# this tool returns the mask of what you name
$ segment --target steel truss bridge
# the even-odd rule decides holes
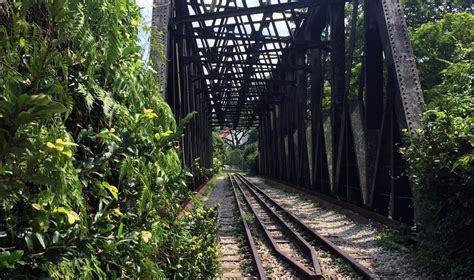
[[[191,169],[195,160],[203,167],[212,167],[212,129],[257,127],[259,134],[259,172],[263,175],[348,202],[402,222],[413,224],[414,213],[410,180],[406,173],[406,164],[397,151],[404,142],[403,130],[407,130],[409,135],[419,128],[423,99],[418,75],[400,0],[367,0],[363,1],[321,0],[155,0],[153,24],[161,34],[157,37],[165,47],[165,56],[157,59],[166,89],[166,98],[178,119],[193,111],[199,112],[188,126],[182,141],[183,162]],[[196,177],[195,185],[200,183]]]

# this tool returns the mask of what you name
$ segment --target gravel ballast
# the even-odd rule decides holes
[[[332,210],[321,207],[315,202],[297,193],[290,193],[276,187],[278,183],[273,186],[269,186],[261,179],[257,177],[246,177],[257,185],[283,207],[301,219],[309,226],[330,240],[353,257],[360,263],[365,266],[378,276],[384,279],[424,279],[428,277],[417,269],[411,262],[409,256],[402,252],[388,250],[379,246],[377,241],[379,238],[379,232],[374,228],[369,225],[362,225]]]

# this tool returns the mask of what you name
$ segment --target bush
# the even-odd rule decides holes
[[[243,156],[243,151],[239,149],[234,149],[230,151],[229,165],[233,167],[237,168],[241,170],[245,170],[245,164]]]
[[[251,174],[258,174],[258,166],[259,156],[258,147],[258,143],[254,143],[247,146],[246,147],[243,157],[246,163],[245,166],[246,164],[247,171]]]
[[[229,147],[219,135],[216,131],[213,134],[213,159],[214,173],[219,173],[222,169],[229,161]]]
[[[0,127],[0,278],[5,279],[34,277],[60,279],[159,278],[190,274],[193,278],[213,275],[215,269],[215,231],[211,230],[215,217],[215,211],[201,209],[182,220],[178,219],[181,202],[189,196],[176,147],[185,123],[176,126],[171,110],[161,97],[155,70],[142,62],[136,29],[140,22],[139,8],[130,0],[76,1],[15,1],[0,3]],[[193,267],[197,259],[209,267]]]
[[[193,208],[192,212],[186,213],[183,218],[178,220],[171,226],[172,230],[166,237],[161,239],[164,242],[158,246],[158,252],[163,255],[160,259],[163,263],[159,264],[167,273],[167,277],[173,279],[206,279],[215,278],[220,268],[220,264],[219,260],[220,250],[218,247],[217,233],[218,229],[217,222],[217,210],[207,208],[197,203],[193,203]]]
[[[407,139],[408,143],[407,148],[402,149],[403,156],[408,161],[414,187],[414,198],[420,241],[415,254],[419,263],[442,278],[471,278],[474,274],[474,230],[473,223],[474,215],[473,156],[474,136],[474,101],[473,90],[474,74],[472,41],[474,40],[474,15],[467,13],[450,14],[446,13],[438,20],[424,24],[413,30],[411,37],[418,64],[427,107],[422,119],[424,129],[418,131],[413,138]]]
[[[472,73],[465,68],[472,64],[474,50],[472,46],[474,39],[474,15],[470,13],[457,13],[451,14],[447,13],[440,20],[427,23],[412,31],[411,38],[415,54],[417,58],[417,65],[420,72],[420,78],[424,93],[425,100],[429,103],[438,98],[443,99],[447,89],[441,90],[436,89],[447,78],[445,74],[456,73],[456,77],[452,77],[464,82],[458,84],[462,87],[472,87],[472,83],[466,83]],[[452,67],[459,67],[464,68],[464,71],[452,72]],[[457,93],[462,91],[449,91]],[[444,84],[450,86],[449,82]]]
[[[415,209],[420,231],[420,245],[417,253],[418,259],[432,271],[439,274],[448,274],[454,278],[465,278],[474,276],[474,226],[474,187],[473,183],[474,173],[473,165],[474,159],[473,151],[474,145],[474,98],[471,87],[467,86],[464,91],[455,93],[447,91],[437,102],[433,102],[423,116],[424,129],[418,131],[416,135],[402,152],[409,165],[412,178],[415,183],[414,190]],[[460,85],[456,85],[456,76],[451,73],[445,73],[445,80],[438,88],[459,90]],[[463,84],[467,83],[472,85],[473,74],[469,80],[463,80]],[[450,71],[456,71],[460,68],[453,65]],[[469,71],[474,71],[471,63]]]

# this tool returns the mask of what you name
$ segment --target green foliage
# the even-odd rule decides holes
[[[253,224],[255,221],[255,215],[253,213],[246,211],[244,211],[244,217],[245,221],[249,224]]]
[[[229,160],[229,165],[231,165],[233,167],[243,170],[245,170],[245,164],[243,156],[243,151],[240,149],[234,149],[230,151]]]
[[[439,273],[449,273],[458,277],[473,276],[474,259],[471,253],[474,249],[474,229],[472,225],[474,221],[474,174],[473,170],[474,157],[472,153],[474,146],[474,133],[472,127],[474,120],[474,97],[471,91],[462,93],[452,94],[448,92],[442,103],[425,113],[423,118],[424,130],[420,130],[417,136],[412,139],[410,145],[401,151],[410,166],[412,178],[415,183],[414,194],[421,239],[420,246],[420,258],[429,265],[430,269]]]
[[[422,120],[425,127],[409,140],[406,148],[400,150],[409,164],[409,171],[414,183],[414,199],[420,235],[420,241],[415,254],[418,263],[442,278],[470,278],[474,273],[474,258],[471,254],[474,250],[474,202],[473,167],[474,157],[472,153],[474,146],[474,96],[473,92],[474,70],[473,64],[474,16],[469,13],[446,14],[440,11],[426,9],[436,1],[429,1],[419,7],[428,18],[420,19],[428,22],[411,31],[412,40],[427,104]],[[420,1],[405,1],[413,3]]]
[[[444,94],[447,89],[437,87],[444,79],[450,79],[458,85],[466,87],[472,87],[472,83],[468,82],[473,73],[471,66],[474,55],[474,47],[472,42],[474,41],[474,15],[467,13],[458,13],[456,14],[446,14],[441,20],[434,22],[425,24],[413,31],[411,37],[420,72],[420,76],[423,88],[425,92],[425,98],[428,103]],[[461,91],[465,89],[460,88],[455,91]],[[451,82],[445,82],[449,86]]]
[[[170,278],[181,279],[190,279],[215,278],[220,268],[219,257],[220,251],[218,247],[217,232],[218,232],[217,219],[217,208],[207,209],[197,204],[193,204],[194,211],[185,214],[183,218],[177,221],[171,226],[179,230],[169,235],[167,239],[161,239],[165,242],[160,246],[160,253],[165,257],[161,259],[167,261],[160,265],[167,271]]]
[[[215,132],[213,132],[213,160],[214,172],[217,173],[221,171],[225,164],[226,165],[229,161],[230,157],[229,152],[229,147],[225,142],[219,135],[219,133]]]
[[[130,0],[82,1],[65,0],[43,1],[18,0],[0,4],[0,120],[0,278],[27,277],[31,275],[60,279],[150,278],[210,275],[216,270],[212,226],[215,221],[215,212],[198,208],[183,220],[178,219],[180,204],[189,194],[186,190],[185,179],[176,147],[185,124],[176,125],[172,112],[161,96],[155,70],[141,61],[136,28],[140,21],[139,8]],[[189,245],[196,246],[193,250],[182,250]],[[195,266],[196,261],[202,262],[207,267]]]
[[[402,243],[405,242],[400,232],[393,230],[387,228],[382,231],[378,232],[377,241],[377,245],[391,251],[405,251],[408,249],[404,247],[403,248]]]
[[[254,144],[247,145],[244,151],[243,157],[245,161],[247,169],[247,171],[251,174],[257,174],[258,172],[258,164],[259,158],[258,143],[252,143]]]
[[[404,0],[402,1],[407,19],[408,25],[411,27],[418,27],[426,23],[436,21],[442,18],[446,13],[461,12],[472,12],[472,1],[460,0]]]

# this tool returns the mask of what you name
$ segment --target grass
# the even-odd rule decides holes
[[[247,223],[252,224],[254,223],[255,219],[255,218],[254,214],[251,213],[247,211],[244,211],[244,217]]]
[[[224,172],[223,174],[222,171],[213,176],[212,179],[207,182],[205,191],[199,199],[199,200],[204,201],[204,202],[208,200],[209,196],[212,192],[216,186],[219,178],[220,177],[224,175]]]
[[[409,251],[409,248],[405,247],[403,244],[405,241],[404,237],[397,231],[390,229],[385,229],[383,230],[378,232],[377,235],[377,245],[385,249],[392,251],[405,252]]]
[[[331,256],[331,258],[338,267],[345,273],[350,276],[351,279],[354,279],[358,275],[351,265],[343,259],[339,257]]]
[[[193,205],[197,207],[200,206],[205,206],[207,207],[206,203],[210,195],[216,186],[218,181],[218,177],[220,177],[225,174],[221,172],[219,173],[214,175],[213,178],[208,181],[206,185],[206,189],[202,196],[195,195],[191,195],[190,200],[192,204]]]

